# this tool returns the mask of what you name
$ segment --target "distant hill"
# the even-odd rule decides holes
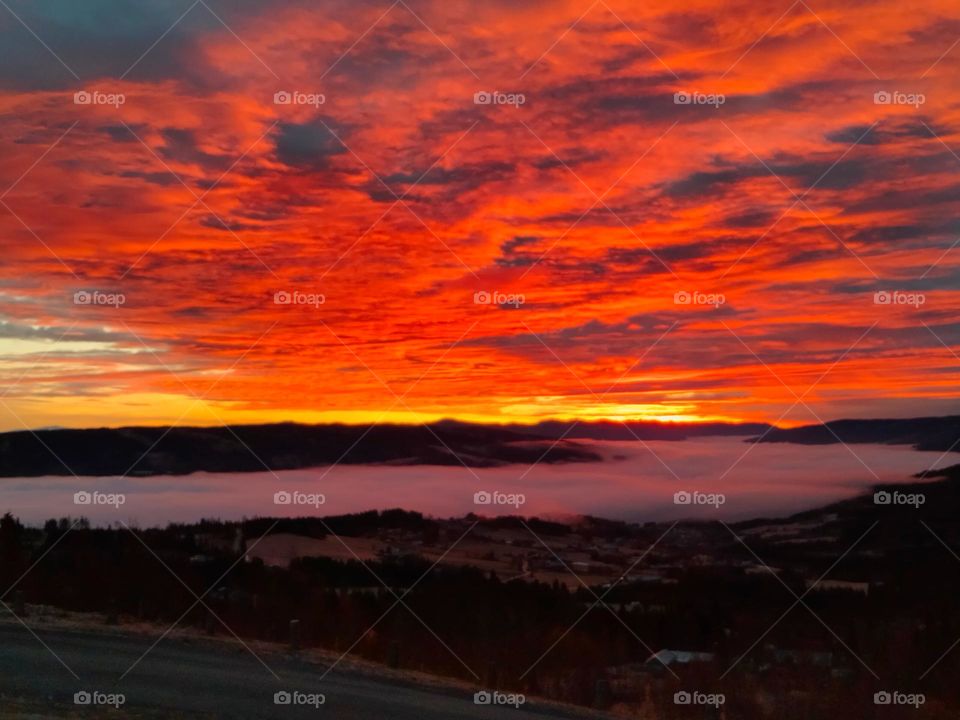
[[[715,436],[741,436],[758,435],[770,429],[770,425],[762,423],[737,423],[715,422],[678,423],[651,421],[629,421],[625,422],[601,421],[546,421],[535,425],[508,425],[508,429],[554,439],[562,438],[575,439],[613,440],[659,440],[678,441],[696,437]]]
[[[49,430],[0,433],[0,477],[27,477],[46,476],[181,475],[197,472],[251,472],[296,469],[333,464],[461,465],[489,467],[515,463],[551,463],[600,461],[601,457],[584,446],[567,442],[555,444],[541,436],[495,427],[443,421],[432,426],[394,425],[365,426],[280,424],[203,428],[130,427],[117,429]]]
[[[782,442],[805,444],[830,444],[842,442],[849,444],[875,443],[888,444],[909,444],[918,450],[935,451],[960,451],[960,416],[948,416],[908,419],[841,420],[789,429],[773,429],[764,436],[750,439],[755,442],[771,443]]]
[[[197,472],[250,472],[295,469],[333,464],[460,465],[488,467],[516,463],[600,462],[601,456],[588,447],[571,440],[681,440],[708,435],[753,435],[769,428],[762,424],[632,422],[625,424],[613,422],[546,422],[531,426],[519,425],[504,426],[472,424],[446,420],[429,425],[306,425],[289,423],[211,428],[136,427],[76,430],[56,428],[0,434],[0,477],[62,476],[74,473],[83,476],[135,475],[182,475]]]
[[[870,491],[820,507],[799,512],[784,518],[760,518],[734,523],[734,527],[745,528],[767,525],[792,525],[814,521],[828,521],[834,528],[843,527],[842,531],[834,533],[835,537],[845,537],[852,541],[871,523],[878,520],[882,521],[873,533],[875,550],[882,546],[885,552],[903,552],[909,548],[905,538],[930,540],[920,521],[935,523],[951,536],[954,542],[960,543],[960,525],[956,522],[960,512],[960,464],[941,469],[923,471],[914,475],[911,481],[875,484]],[[925,501],[918,507],[908,504],[877,504],[874,492],[922,493]],[[809,530],[812,536],[828,536],[827,528],[818,526]]]
[[[592,422],[548,421],[533,425],[482,425],[446,420],[428,425],[308,425],[289,423],[203,428],[130,427],[114,429],[54,429],[0,433],[0,477],[150,475],[183,475],[195,472],[250,472],[297,469],[334,464],[459,465],[492,467],[515,463],[599,462],[604,458],[586,441],[681,440],[712,436],[745,437],[750,442],[783,442],[811,444],[852,443],[910,444],[920,450],[960,450],[960,416],[898,420],[841,420],[819,425],[781,430],[762,423],[732,423]]]

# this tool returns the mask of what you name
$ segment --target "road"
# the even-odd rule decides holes
[[[174,717],[261,719],[335,718],[341,720],[491,720],[553,718],[587,718],[590,714],[569,714],[528,704],[520,708],[475,705],[469,691],[428,689],[358,673],[339,666],[320,682],[323,667],[280,654],[258,654],[279,680],[242,646],[167,638],[157,644],[123,680],[118,680],[153,643],[155,637],[40,628],[34,630],[49,650],[21,624],[0,622],[0,696],[20,698],[40,707],[73,707],[73,696],[79,691],[125,694],[124,716],[134,716],[141,711],[155,718],[157,712]],[[318,707],[274,704],[274,694],[279,691],[323,694],[326,702]],[[51,650],[79,677],[79,681],[52,655]]]

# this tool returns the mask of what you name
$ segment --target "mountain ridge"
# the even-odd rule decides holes
[[[960,414],[951,416],[909,418],[905,419],[845,419],[787,429],[774,428],[755,438],[750,438],[747,442],[768,443],[784,442],[813,445],[844,443],[849,444],[873,443],[899,445],[908,444],[921,451],[960,451]]]

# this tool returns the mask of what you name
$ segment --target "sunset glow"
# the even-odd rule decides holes
[[[848,417],[891,417],[956,413],[960,338],[960,45],[960,6],[955,2],[838,4],[672,3],[484,2],[216,4],[160,2],[125,5],[123,23],[106,19],[119,0],[97,0],[81,19],[72,3],[9,3],[18,18],[0,8],[0,429],[247,422],[419,422],[444,418],[500,423],[556,418],[764,421],[787,425]]]

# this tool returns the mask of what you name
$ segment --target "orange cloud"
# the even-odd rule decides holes
[[[955,77],[960,63],[960,9],[946,2],[801,3],[788,11],[705,1],[677,6],[602,1],[586,12],[578,3],[492,2],[469,10],[437,2],[381,8],[372,3],[294,4],[282,10],[238,9],[217,19],[199,5],[164,35],[178,15],[145,8],[122,28],[93,28],[27,5],[11,6],[50,48],[44,48],[17,22],[0,29],[0,118],[5,152],[0,157],[0,394],[0,427],[298,419],[356,421],[455,418],[503,422],[555,417],[736,418],[809,422],[822,417],[956,413],[959,249],[960,121]],[[95,62],[80,50],[78,37],[105,51]],[[77,105],[77,91],[95,98]]]

